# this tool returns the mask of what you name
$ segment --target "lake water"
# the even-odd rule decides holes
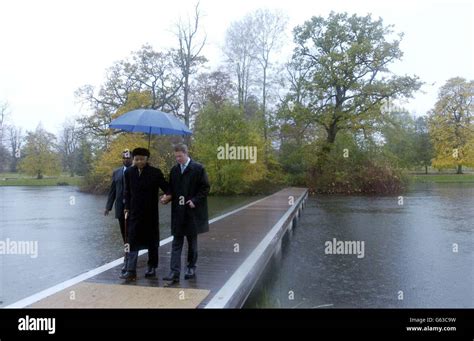
[[[474,184],[420,184],[412,188],[400,201],[398,197],[322,196],[310,198],[296,229],[285,237],[281,252],[274,257],[247,302],[245,307],[328,308],[474,308]],[[359,257],[355,254],[330,254],[325,243],[334,239],[338,241],[364,241],[364,257]]]
[[[397,197],[323,196],[311,197],[295,230],[284,238],[281,251],[273,259],[246,303],[246,307],[331,308],[401,308],[474,307],[473,286],[474,184],[419,184],[403,197],[403,202]],[[6,305],[118,258],[122,256],[122,244],[118,224],[112,213],[107,217],[103,217],[106,197],[81,193],[73,187],[0,187],[0,241],[10,240],[38,241],[38,258],[22,255],[0,255],[0,306]],[[257,199],[253,197],[209,197],[210,217],[215,216]],[[326,242],[339,241],[354,241],[364,245],[363,254],[328,254]],[[161,238],[169,236],[170,206],[160,206]]]

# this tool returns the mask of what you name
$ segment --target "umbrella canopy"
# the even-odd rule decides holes
[[[137,132],[149,134],[149,146],[150,144],[150,138],[151,134],[160,135],[191,135],[192,133],[186,125],[172,115],[157,110],[149,109],[138,109],[126,113],[111,121],[109,125],[110,128],[119,129],[128,132]]]

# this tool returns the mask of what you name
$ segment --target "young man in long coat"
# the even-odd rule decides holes
[[[209,231],[207,197],[209,193],[210,187],[207,174],[203,166],[189,157],[187,146],[183,144],[175,145],[174,151],[177,164],[171,169],[169,178],[170,184],[168,194],[162,198],[162,203],[166,203],[172,200],[171,232],[173,236],[170,271],[170,274],[163,280],[175,282],[179,281],[181,269],[181,255],[185,236],[188,242],[187,269],[184,278],[190,279],[195,277],[196,262],[198,257],[197,244],[198,234]]]
[[[148,268],[145,277],[155,277],[158,264],[158,251],[160,239],[159,228],[159,214],[158,205],[159,197],[158,195],[160,187],[165,194],[169,189],[169,185],[160,169],[153,167],[148,164],[148,159],[150,156],[148,149],[142,148],[137,148],[132,151],[134,165],[125,171],[125,179],[124,195],[125,203],[125,214],[127,221],[127,237],[130,251],[128,256],[126,273],[120,277],[128,281],[136,279],[136,270],[138,255],[138,251],[142,249],[148,249],[149,260],[148,261]]]

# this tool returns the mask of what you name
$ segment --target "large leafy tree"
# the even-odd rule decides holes
[[[44,175],[58,175],[61,169],[60,160],[56,150],[56,138],[53,134],[46,131],[40,124],[34,132],[28,132],[26,138],[26,143],[23,152],[25,156],[20,165],[20,170],[27,174],[35,176],[39,179],[43,178]]]
[[[308,123],[321,126],[326,133],[327,151],[334,142],[339,131],[348,131],[369,130],[381,117],[381,108],[386,100],[409,96],[420,87],[421,83],[416,76],[397,76],[390,72],[389,65],[402,58],[403,54],[399,46],[402,34],[395,35],[392,26],[383,25],[382,19],[373,20],[371,16],[359,16],[333,12],[327,17],[314,17],[294,29],[294,40],[297,45],[293,53],[292,65],[298,66],[300,78],[296,83],[300,87],[290,92],[289,100],[296,100],[296,104],[306,109]]]
[[[258,133],[255,124],[245,119],[244,115],[237,105],[227,104],[216,106],[209,102],[198,114],[195,129],[195,141],[192,148],[192,152],[196,159],[206,165],[212,187],[210,188],[214,193],[235,194],[257,191],[256,184],[264,180],[268,172],[263,160],[264,140]],[[218,157],[218,148],[227,146],[225,145],[256,148],[257,152],[256,162],[249,162],[249,160],[237,160]]]
[[[473,119],[474,101],[474,81],[468,81],[463,78],[457,77],[448,80],[445,85],[441,87],[435,107],[430,114],[429,127],[435,150],[435,157],[433,161],[433,166],[439,168],[457,167],[457,173],[462,174],[462,165],[469,166],[474,165],[474,123]]]

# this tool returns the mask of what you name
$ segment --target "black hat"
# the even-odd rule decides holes
[[[135,148],[132,152],[132,156],[134,156],[138,155],[150,157],[150,153],[148,149],[138,147],[140,148]]]

